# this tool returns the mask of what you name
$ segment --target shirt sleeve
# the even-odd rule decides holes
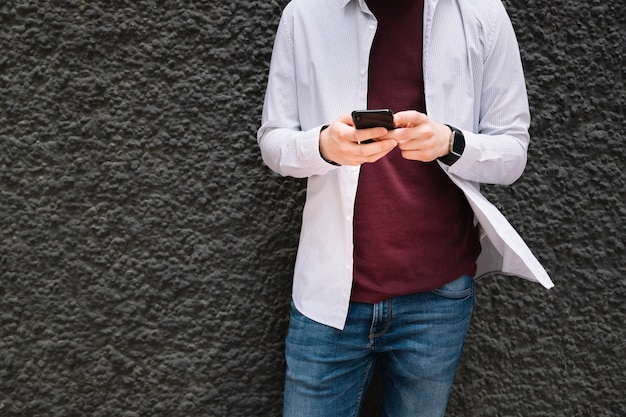
[[[289,13],[289,5],[283,13],[276,35],[272,56],[263,110],[261,126],[257,133],[257,138],[261,151],[262,158],[269,168],[281,175],[301,178],[324,174],[337,168],[323,160],[319,151],[319,136],[322,125],[302,132],[299,116],[300,111],[297,94],[297,76],[295,72],[295,57],[292,20]]]
[[[460,159],[448,169],[449,173],[474,182],[509,185],[517,180],[523,173],[527,160],[527,151],[530,139],[529,134],[530,116],[525,82],[518,45],[511,22],[501,2],[497,1],[492,23],[484,34],[485,38],[484,66],[480,99],[478,133],[463,130],[466,141],[466,147]]]

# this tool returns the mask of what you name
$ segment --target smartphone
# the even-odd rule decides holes
[[[360,129],[379,127],[384,127],[389,130],[395,129],[395,125],[393,119],[393,112],[388,109],[379,109],[375,110],[358,110],[352,112],[352,117],[355,128]]]

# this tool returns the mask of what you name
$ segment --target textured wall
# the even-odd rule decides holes
[[[139,0],[114,2],[75,0],[50,1],[3,0],[0,9],[0,416],[279,416],[283,375],[283,342],[287,323],[290,282],[305,186],[303,181],[279,178],[262,165],[255,141],[274,31],[285,0],[220,2]],[[476,312],[449,407],[448,416],[626,416],[626,332],[624,158],[625,12],[619,2],[508,0],[507,5],[518,33],[528,77],[534,136],[526,175],[513,187],[488,187],[490,198],[504,210],[552,274],[557,287],[550,291],[517,279],[498,277],[479,282]],[[377,391],[373,386],[364,415],[373,415]]]

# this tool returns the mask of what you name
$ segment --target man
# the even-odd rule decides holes
[[[382,416],[443,416],[464,343],[474,301],[474,277],[493,272],[518,275],[551,288],[550,278],[508,222],[479,192],[479,183],[512,184],[525,168],[528,143],[529,111],[519,52],[513,29],[500,0],[293,0],[284,10],[276,36],[258,141],[266,165],[282,175],[308,178],[307,195],[293,284],[292,310],[286,344],[285,416],[357,416],[375,365],[379,365],[382,388]],[[396,129],[375,128],[355,129],[350,111],[367,108],[393,109]]]

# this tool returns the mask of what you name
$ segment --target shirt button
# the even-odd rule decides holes
[[[351,217],[350,215],[346,215],[346,221],[350,222],[352,218]]]
[[[361,70],[360,74],[362,75],[360,76],[365,76],[367,74],[367,70],[363,69],[364,70]]]
[[[376,28],[376,26],[372,24],[370,24],[369,27],[370,30],[375,30]]]

